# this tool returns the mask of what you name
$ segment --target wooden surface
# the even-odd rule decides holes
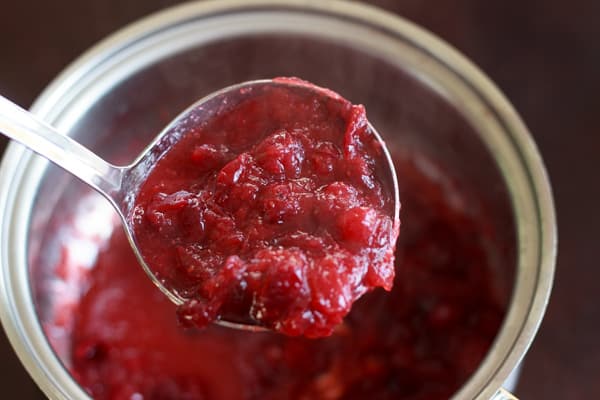
[[[533,133],[547,166],[554,190],[559,223],[559,255],[555,286],[548,314],[526,361],[517,394],[523,399],[600,399],[600,382],[598,370],[600,363],[600,305],[598,251],[600,247],[600,134],[597,121],[600,114],[600,1],[594,0],[442,0],[377,0],[371,2],[401,14],[430,29],[464,52],[495,80],[520,112]],[[5,0],[0,13],[0,93],[27,107],[44,87],[67,63],[104,36],[142,16],[178,2],[173,0]],[[0,399],[38,399],[43,397],[18,362],[4,336],[0,333]]]

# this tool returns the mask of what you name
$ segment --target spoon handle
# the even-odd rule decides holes
[[[86,148],[47,124],[31,113],[25,110],[2,96],[0,96],[0,133],[20,143],[59,166],[110,198],[112,194],[120,188],[124,168],[111,165]]]

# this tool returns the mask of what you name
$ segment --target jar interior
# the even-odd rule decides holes
[[[402,174],[416,170],[443,190],[449,204],[469,215],[488,239],[484,244],[489,272],[493,277],[492,296],[502,309],[508,308],[515,275],[517,246],[513,211],[505,182],[490,151],[477,133],[443,94],[434,86],[367,49],[344,42],[296,34],[257,34],[217,39],[170,56],[123,79],[91,105],[68,134],[112,163],[121,164],[129,163],[165,125],[191,103],[215,90],[243,81],[280,76],[295,76],[335,90],[353,102],[365,105],[369,119],[383,137],[397,163],[401,200],[422,189]],[[72,368],[71,336],[79,301],[88,289],[88,276],[100,252],[105,249],[114,230],[121,229],[109,203],[76,180],[54,166],[49,166],[40,184],[32,212],[28,246],[31,287],[40,322],[55,352],[67,368]],[[411,239],[403,239],[404,229],[410,230],[408,210],[403,208],[399,258]]]

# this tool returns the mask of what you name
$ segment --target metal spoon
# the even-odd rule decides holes
[[[331,91],[297,81],[276,79],[278,80],[256,80],[234,85],[208,95],[192,105],[167,125],[130,165],[116,166],[105,161],[94,153],[5,98],[0,95],[0,133],[22,144],[75,176],[104,196],[113,205],[122,221],[125,231],[135,255],[146,273],[152,281],[174,304],[181,305],[185,300],[174,287],[169,287],[155,275],[151,266],[146,263],[137,245],[133,227],[128,217],[134,205],[135,198],[148,173],[156,163],[181,137],[192,126],[197,126],[233,103],[239,102],[252,95],[253,91],[270,86],[290,86],[301,87],[306,90],[318,91],[321,96],[330,97],[339,95]],[[386,167],[385,183],[394,196],[393,220],[397,220],[400,206],[396,175],[390,154],[377,131],[370,125],[383,150]],[[237,329],[260,330],[265,328],[224,320],[217,320],[217,324]]]

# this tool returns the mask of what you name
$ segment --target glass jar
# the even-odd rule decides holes
[[[369,6],[343,1],[265,1],[232,0],[184,4],[150,16],[112,35],[79,58],[50,85],[32,107],[35,113],[109,160],[125,163],[181,109],[212,91],[241,81],[278,76],[297,76],[334,89],[354,102],[366,104],[370,119],[393,150],[409,156],[419,154],[452,171],[476,201],[487,206],[500,249],[496,249],[497,290],[508,311],[491,350],[474,374],[453,397],[459,399],[509,398],[500,388],[522,359],[538,328],[551,290],[556,250],[555,216],[550,188],[541,159],[526,128],[507,100],[477,68],[442,41],[409,22]],[[106,237],[107,205],[86,204],[86,188],[65,173],[16,144],[10,144],[0,171],[0,277],[1,319],[13,347],[35,381],[50,399],[85,399],[89,397],[69,374],[68,331],[52,331],[48,326],[59,302],[77,302],[77,283],[54,275],[50,269],[58,256],[52,224],[57,220],[71,221],[94,238]],[[82,267],[91,265],[101,243],[93,240],[75,242]],[[98,220],[76,221],[80,208],[93,207]]]

